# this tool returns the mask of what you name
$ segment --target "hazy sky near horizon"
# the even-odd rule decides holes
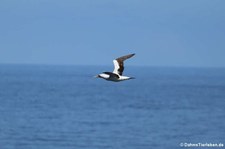
[[[174,0],[76,0],[0,0],[0,63],[50,64],[99,65],[112,65],[112,59],[130,53],[136,53],[136,57],[126,63],[131,65],[168,66],[184,66],[207,67],[225,67],[225,0],[188,0],[188,1]]]

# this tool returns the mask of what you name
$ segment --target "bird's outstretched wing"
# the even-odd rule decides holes
[[[124,65],[123,61],[125,61],[125,60],[130,58],[136,54],[128,54],[130,55],[126,55],[118,58],[114,60],[113,61],[114,65],[114,69],[113,73],[117,74],[122,75],[122,74],[124,70]]]

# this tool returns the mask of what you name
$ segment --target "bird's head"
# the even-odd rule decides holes
[[[99,78],[108,79],[109,77],[109,75],[104,73],[103,73],[96,75],[95,78]]]

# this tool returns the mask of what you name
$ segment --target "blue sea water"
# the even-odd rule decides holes
[[[103,71],[110,71],[112,67],[96,66],[55,66],[33,65],[0,65],[0,149],[148,149],[152,148],[157,149],[171,149],[182,148],[179,143],[223,143],[225,146],[225,69],[219,68],[180,68],[134,67],[126,67],[125,74],[133,76],[137,79],[116,83],[94,78],[93,76]]]

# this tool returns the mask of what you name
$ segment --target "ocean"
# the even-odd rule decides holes
[[[40,65],[26,65],[0,64],[0,149],[152,149],[175,149],[187,147],[191,145],[206,145],[215,144],[220,145],[225,144],[225,68],[194,68],[152,67],[130,66],[125,68],[125,75],[132,76],[137,79],[120,82],[112,82],[94,78],[95,75],[104,71],[109,71],[114,68],[106,66],[62,66]]]

